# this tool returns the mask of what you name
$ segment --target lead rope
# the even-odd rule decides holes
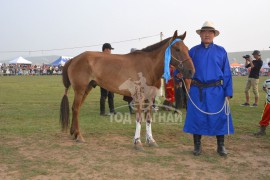
[[[230,133],[229,122],[229,117],[230,111],[229,100],[228,100],[226,96],[224,102],[224,103],[222,107],[218,112],[214,112],[214,113],[204,111],[199,108],[194,102],[190,96],[188,91],[187,90],[185,83],[186,82],[182,79],[185,89],[189,99],[190,99],[191,103],[196,107],[196,109],[200,111],[201,113],[209,115],[215,115],[220,113],[224,108],[225,113],[227,117],[228,134],[228,140],[229,138]]]

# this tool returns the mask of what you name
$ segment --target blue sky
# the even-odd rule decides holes
[[[270,42],[270,24],[269,26],[270,15],[269,10],[270,4],[270,0],[260,0],[256,1],[250,0],[191,0],[187,1],[177,0],[102,0],[97,1],[89,0],[0,0],[0,35],[1,39],[0,48],[0,61],[13,58],[19,56],[39,56],[56,55],[75,56],[87,50],[96,51],[101,51],[101,45],[105,42],[117,42],[132,39],[138,39],[133,41],[111,44],[115,49],[112,53],[119,54],[124,54],[129,52],[131,48],[135,48],[140,49],[160,41],[159,33],[163,32],[165,38],[172,36],[174,31],[178,30],[180,34],[187,31],[187,36],[185,40],[186,45],[190,48],[200,42],[200,37],[194,32],[207,20],[213,21],[218,29],[221,33],[214,41],[215,43],[223,46],[228,52],[249,51],[256,49],[263,50],[269,50]],[[47,51],[45,50],[88,46],[97,45],[99,46],[53,51]],[[139,38],[153,35],[157,36],[139,40]],[[8,52],[6,51],[37,51],[35,52]]]

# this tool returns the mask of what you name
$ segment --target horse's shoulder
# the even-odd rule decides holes
[[[161,82],[162,84],[161,79],[159,79],[154,85],[155,87],[159,89],[161,86]]]

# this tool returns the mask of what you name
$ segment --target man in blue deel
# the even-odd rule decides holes
[[[234,130],[232,122],[232,118],[228,106],[229,99],[233,97],[232,78],[227,53],[224,48],[213,43],[214,38],[219,35],[219,31],[215,29],[213,22],[206,21],[203,25],[202,28],[196,31],[201,37],[201,44],[198,45],[190,49],[189,53],[193,61],[196,71],[191,84],[190,92],[190,97],[188,101],[187,113],[184,128],[183,127],[184,132],[193,134],[194,146],[193,154],[196,156],[200,155],[202,150],[201,145],[201,135],[216,136],[217,140],[217,151],[219,155],[226,156],[227,152],[224,146],[224,135],[233,134]]]

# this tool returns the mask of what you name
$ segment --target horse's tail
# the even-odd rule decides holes
[[[60,122],[62,129],[62,131],[66,131],[69,126],[69,104],[68,95],[67,97],[68,90],[71,84],[68,75],[68,71],[67,73],[68,68],[71,63],[72,60],[69,60],[65,65],[63,68],[62,73],[62,77],[63,83],[65,87],[65,94],[63,95],[60,107]]]
[[[62,77],[63,83],[66,89],[68,89],[70,85],[70,83],[67,71],[69,66],[71,63],[72,59],[67,62],[65,64],[62,71]]]

